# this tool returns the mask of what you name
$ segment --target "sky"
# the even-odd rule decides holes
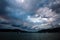
[[[4,29],[5,27],[6,29],[21,29],[21,30],[25,30],[25,31],[38,31],[43,29],[56,28],[56,25],[60,25],[60,0],[0,0],[0,25],[1,26],[0,29]],[[2,22],[5,22],[5,24],[2,24]],[[15,25],[15,26],[12,26],[12,25]],[[20,25],[19,27],[18,25]],[[7,24],[6,23],[7,23]],[[15,27],[16,26],[16,27]],[[57,27],[58,27],[58,26]]]

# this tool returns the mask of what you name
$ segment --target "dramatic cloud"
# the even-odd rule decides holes
[[[48,7],[41,8],[37,10],[36,14],[34,16],[28,16],[27,19],[29,22],[33,22],[31,24],[34,23],[35,25],[33,25],[34,26],[33,29],[34,27],[38,27],[38,30],[40,28],[41,29],[42,28],[42,29],[45,29],[45,28],[50,28],[50,25],[51,25],[51,27],[53,26],[50,24],[53,22],[58,18],[58,15],[54,11],[52,11],[52,9],[49,9]],[[37,26],[35,26],[36,24]],[[53,16],[53,15],[55,15]],[[48,25],[49,25],[49,26]],[[54,25],[53,25],[54,26]],[[47,27],[48,26],[48,27]]]
[[[8,28],[9,29],[11,25],[11,29],[15,28],[14,29],[19,29],[29,31],[38,31],[44,29],[53,28],[58,27],[55,25],[60,25],[60,0],[0,0],[0,27],[1,25],[2,27],[0,28]],[[2,22],[3,22],[3,26],[2,26]],[[5,24],[4,25],[4,23],[5,23]],[[15,27],[15,26],[16,26],[17,27]]]

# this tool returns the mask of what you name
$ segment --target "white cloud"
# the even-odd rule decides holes
[[[38,17],[30,16],[27,17],[28,22],[34,23],[35,25],[32,26],[32,28],[38,28],[39,29],[39,28],[43,28],[44,29],[45,28],[46,29],[46,28],[51,28],[52,26],[50,24],[57,19],[56,18],[58,15],[54,11],[52,11],[52,9],[50,9],[48,7],[41,8],[37,10],[36,14],[34,15]],[[38,23],[40,23],[39,25]],[[36,24],[37,23],[37,24]],[[46,26],[46,27],[45,27]]]
[[[25,18],[26,20],[23,21],[28,21],[25,23],[23,22],[23,23],[21,22],[24,26],[28,26],[28,27],[31,26],[32,29],[36,28],[35,29],[40,29],[41,28],[42,29],[52,28],[52,25],[50,25],[52,22],[55,21],[58,16],[58,14],[55,13],[55,11],[52,11],[52,9],[48,8],[51,7],[52,5],[59,4],[60,3],[60,0],[56,0],[54,1],[54,0],[49,0],[49,3],[48,4],[44,4],[45,3],[46,3],[45,0],[40,0],[40,2],[41,4],[39,4],[38,2],[36,2],[36,0],[14,0],[13,2],[12,0],[9,0],[9,2],[11,5],[14,6],[14,7],[17,6],[17,9],[19,9],[19,10],[17,10],[16,9],[14,10],[14,9],[10,8],[9,7],[7,8],[8,9],[8,11],[11,11],[11,12],[16,12],[12,15],[17,16],[17,18],[20,18],[20,15],[24,15],[24,17],[25,17],[25,11],[28,11],[29,10],[30,11],[31,9],[34,9],[35,10],[34,8],[35,6],[34,6],[37,3],[39,5],[43,4],[44,5],[44,7],[41,7],[35,11],[37,13],[34,16],[27,15],[27,18]],[[19,9],[21,7],[23,9],[21,12],[20,9]],[[16,24],[18,24],[18,22]],[[23,11],[23,10],[25,10]],[[18,7],[19,7],[19,8]],[[16,14],[15,14],[16,13]],[[10,15],[10,14],[9,14]],[[22,16],[21,16],[22,17]]]

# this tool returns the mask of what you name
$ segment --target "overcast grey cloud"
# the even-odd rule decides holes
[[[37,31],[45,29],[55,28],[56,25],[60,25],[60,0],[0,0],[0,25],[1,27],[0,30],[1,28],[5,29],[3,28],[10,29],[19,29],[27,31]],[[5,24],[4,25],[4,23],[5,23]],[[3,26],[2,27],[2,25],[3,25]],[[15,28],[15,26],[16,26],[16,27]],[[52,26],[53,26],[53,27],[52,28]]]

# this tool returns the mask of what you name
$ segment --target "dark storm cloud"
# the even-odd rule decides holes
[[[55,0],[51,3],[49,4],[51,4],[50,9],[51,7],[52,11],[54,11],[58,14],[60,15],[60,0]]]
[[[53,3],[54,2],[54,0],[28,0],[26,4],[20,3],[19,4],[15,2],[14,2],[14,0],[7,0],[7,1],[6,0],[0,0],[0,22],[1,24],[0,24],[1,28],[11,28],[11,29],[14,29],[15,28],[16,29],[16,28],[19,29],[19,28],[16,27],[20,27],[20,28],[27,29],[29,30],[31,27],[28,28],[26,27],[22,27],[22,25],[20,26],[20,24],[25,23],[22,20],[24,20],[25,21],[27,15],[32,15],[32,14],[34,15],[34,13],[36,13],[36,11],[41,8],[43,9],[43,7],[46,7],[46,9],[48,9],[49,7],[48,5],[49,5],[49,3]],[[50,8],[57,13],[60,13],[60,4],[51,4]],[[60,23],[60,21],[59,21],[60,19],[58,19],[58,21],[57,20],[53,23],[54,25],[57,24],[59,22]],[[29,12],[26,12],[26,11],[29,11]],[[50,10],[47,10],[50,11]],[[22,19],[22,20],[19,19]],[[26,5],[28,5],[26,6]],[[2,22],[2,21],[4,21]],[[2,24],[4,24],[2,25]],[[17,1],[17,0],[16,1]],[[20,0],[21,1],[21,0]],[[31,3],[30,3],[31,2]],[[38,4],[38,5],[37,4]],[[45,10],[45,9],[44,9]],[[43,10],[42,11],[43,11]],[[49,12],[48,12],[49,13]],[[22,14],[22,15],[21,15]],[[60,15],[60,14],[59,14]],[[60,17],[60,16],[59,16]],[[57,21],[57,22],[56,22]],[[48,27],[49,27],[49,26]]]
[[[6,6],[8,6],[7,2],[4,0],[0,0],[0,29],[2,29],[6,28],[7,29],[8,28],[13,29],[15,28],[11,25],[19,26],[16,24],[11,22],[14,22],[14,19],[10,18],[6,15],[9,13],[5,10]]]
[[[56,13],[60,13],[60,4],[56,4],[51,6],[52,10],[56,12]]]
[[[5,0],[0,0],[0,16],[4,15],[5,16],[7,14],[5,10],[6,5],[7,7],[7,2],[6,4]]]
[[[55,0],[55,3],[54,1],[50,8],[53,10],[51,11],[57,12],[55,13],[59,16],[58,17],[55,22],[51,23],[56,26],[53,27],[60,27],[60,0]]]

